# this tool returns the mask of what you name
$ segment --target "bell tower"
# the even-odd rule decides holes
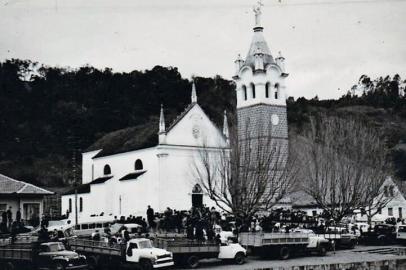
[[[285,81],[288,75],[285,69],[285,59],[279,51],[277,58],[273,57],[263,34],[264,29],[261,25],[261,11],[262,3],[258,1],[258,5],[253,8],[255,16],[255,25],[253,29],[253,36],[247,56],[243,60],[240,55],[235,61],[235,74],[233,78],[236,84],[238,131],[239,139],[243,141],[249,139],[270,136],[275,143],[287,152],[288,142],[288,129],[286,105],[286,90]]]

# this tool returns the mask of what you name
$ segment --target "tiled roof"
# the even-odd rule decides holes
[[[151,117],[147,123],[135,127],[131,127],[115,131],[107,134],[101,138],[86,150],[87,151],[102,150],[96,154],[93,158],[98,158],[112,155],[156,146],[159,142],[158,137],[159,118]],[[198,103],[191,103],[174,119],[166,130],[168,132]],[[167,119],[171,119],[170,114]]]
[[[90,183],[85,183],[87,184],[82,184],[76,187],[78,195],[79,194],[91,193],[90,192]],[[63,195],[70,195],[75,194],[75,188],[73,188],[64,193],[61,194]]]
[[[248,53],[245,60],[244,65],[255,67],[255,58],[254,53],[258,50],[262,52],[264,56],[264,65],[269,64],[275,63],[275,62],[271,54],[270,50],[264,37],[262,31],[255,31],[254,34]]]
[[[49,195],[54,193],[52,192],[44,189],[31,184],[13,179],[2,174],[0,174],[0,194],[28,194]]]

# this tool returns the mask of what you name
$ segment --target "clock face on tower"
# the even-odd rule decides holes
[[[277,114],[272,114],[271,119],[272,124],[275,125],[275,126],[279,124],[279,118]]]

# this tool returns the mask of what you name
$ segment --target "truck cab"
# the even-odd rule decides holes
[[[173,259],[172,253],[160,248],[154,248],[150,240],[145,238],[136,238],[131,240],[127,242],[126,249],[126,261],[131,263],[139,263],[144,270],[171,266],[174,264]]]
[[[397,235],[396,237],[398,242],[402,244],[405,244],[406,242],[406,225],[398,225],[397,230]]]
[[[38,248],[38,254],[36,260],[38,269],[55,269],[60,270],[79,269],[83,269],[87,268],[86,260],[86,256],[79,255],[75,252],[66,250],[63,244],[59,242],[49,242],[40,244]]]

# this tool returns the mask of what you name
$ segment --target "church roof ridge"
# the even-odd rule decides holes
[[[168,128],[167,131],[168,132],[179,122],[183,119],[186,114],[196,105],[199,105],[196,103],[190,103],[172,122]]]

